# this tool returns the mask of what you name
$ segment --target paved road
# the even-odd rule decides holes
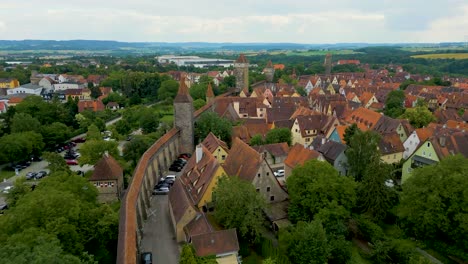
[[[153,263],[164,264],[177,264],[179,260],[179,249],[171,222],[170,218],[168,202],[168,195],[156,195],[151,197],[151,207],[148,212],[149,217],[144,225],[143,232],[144,233],[142,241],[142,252],[152,252],[153,256]]]

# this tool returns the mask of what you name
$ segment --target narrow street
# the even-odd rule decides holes
[[[168,195],[153,195],[151,198],[151,207],[148,212],[148,218],[144,226],[143,231],[142,245],[141,252],[152,252],[153,256],[153,263],[164,264],[177,264],[179,260],[179,250],[174,231],[171,222],[168,203]]]

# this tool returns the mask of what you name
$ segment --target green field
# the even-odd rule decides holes
[[[438,54],[430,54],[418,55],[410,56],[413,58],[435,59],[455,59],[459,60],[468,59],[468,53],[442,53]]]
[[[359,54],[362,52],[356,52],[353,50],[300,50],[278,50],[276,51],[271,51],[266,53],[269,55],[278,55],[283,54],[289,56],[324,56],[329,53],[333,55],[338,55],[355,54]],[[265,55],[265,53],[257,52],[246,52],[245,54],[246,56],[250,56]]]

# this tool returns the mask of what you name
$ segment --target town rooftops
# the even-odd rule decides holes
[[[373,129],[382,116],[382,115],[378,113],[368,109],[361,107],[359,107],[359,108],[355,110],[349,115],[347,117],[345,120],[347,123],[352,124],[354,123],[357,124],[358,128],[363,131],[366,131],[370,129]]]
[[[194,247],[197,256],[201,256],[220,255],[231,253],[237,253],[239,250],[239,246],[236,231],[236,229],[227,229],[229,230],[224,230],[192,236],[192,243]]]
[[[254,149],[248,145],[238,138],[234,138],[231,149],[227,158],[223,166],[227,174],[231,176],[238,176],[242,179],[251,182],[254,178],[263,159],[259,153]]]
[[[202,143],[208,150],[211,154],[212,153],[219,147],[223,148],[225,151],[229,151],[229,149],[226,143],[218,138],[211,132],[205,137],[205,138]]]
[[[181,220],[188,208],[192,207],[193,208],[194,208],[188,197],[189,196],[185,193],[185,189],[182,183],[179,179],[176,179],[176,180],[170,191],[168,196],[175,222],[177,223]]]
[[[121,178],[123,175],[123,170],[119,164],[112,156],[108,154],[104,154],[102,158],[98,161],[94,167],[94,171],[92,175],[89,180],[93,181],[114,180],[118,180],[120,176]]]
[[[395,131],[390,133],[383,135],[379,143],[379,148],[380,152],[384,155],[386,155],[403,152],[405,149],[402,143],[398,134]]]
[[[184,77],[180,80],[179,85],[179,87],[178,92],[174,100],[175,103],[188,102],[192,102],[193,100],[189,93],[188,88],[185,82],[185,77]]]
[[[24,84],[17,88],[33,89],[34,90],[41,89],[44,87],[35,84],[30,83]]]
[[[289,151],[289,147],[287,143],[283,142],[284,143],[266,144],[268,145],[253,146],[252,148],[256,150],[259,153],[269,152],[272,156],[276,157],[287,156]]]
[[[317,136],[313,141],[311,145],[313,146],[314,150],[315,150],[322,154],[326,160],[332,163],[336,160],[340,154],[344,152],[346,148],[346,145],[330,140],[327,139],[323,136]]]
[[[292,168],[296,167],[298,165],[303,165],[306,161],[319,158],[320,157],[320,153],[314,150],[307,149],[302,146],[301,144],[297,143],[290,149],[290,150],[285,162],[286,165]]]

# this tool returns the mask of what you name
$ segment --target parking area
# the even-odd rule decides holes
[[[145,223],[143,229],[143,235],[140,252],[151,252],[153,256],[153,263],[168,264],[175,264],[179,263],[180,248],[176,240],[176,236],[172,225],[169,210],[168,197],[167,193],[159,192],[155,192],[155,190],[162,190],[161,184],[153,190],[154,194],[151,196],[150,207],[148,211],[148,218]],[[164,178],[166,178],[166,182],[170,182],[171,175],[174,175],[176,179],[182,174],[184,166],[177,166],[181,162],[174,162],[172,168],[179,171],[174,171],[172,170],[164,174]]]

